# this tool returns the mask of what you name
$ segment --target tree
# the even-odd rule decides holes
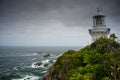
[[[113,40],[117,39],[119,37],[115,37],[117,36],[113,33],[114,34],[110,34],[110,39]]]
[[[78,51],[76,51],[70,50],[66,52],[61,56],[58,58],[56,62],[49,71],[48,74],[48,76],[52,76],[48,79],[45,80],[49,80],[82,80],[120,80],[120,44],[114,40],[117,38],[115,34],[113,34],[115,33],[111,34],[109,39],[105,37],[102,37],[98,38],[95,42],[90,45],[85,47]]]

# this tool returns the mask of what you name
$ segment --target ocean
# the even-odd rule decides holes
[[[3,46],[5,47],[0,47],[0,80],[42,80],[42,78],[45,73],[50,66],[55,62],[58,57],[66,51],[69,50],[78,50],[82,47],[19,47],[11,46],[13,47],[9,46],[10,47],[6,46]]]

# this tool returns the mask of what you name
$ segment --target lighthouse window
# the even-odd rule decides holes
[[[101,26],[102,25],[102,21],[101,17],[97,17],[96,20],[96,25]]]

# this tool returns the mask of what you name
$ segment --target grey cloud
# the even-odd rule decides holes
[[[7,39],[14,41],[18,40],[21,38],[27,41],[32,35],[32,40],[37,39],[39,39],[37,41],[38,43],[42,43],[42,38],[45,42],[44,37],[44,35],[47,39],[46,40],[50,39],[50,41],[46,41],[49,43],[55,40],[52,40],[51,36],[53,36],[53,39],[58,38],[59,34],[62,33],[60,36],[64,36],[61,38],[65,38],[65,39],[62,40],[66,40],[66,35],[65,37],[64,34],[68,34],[65,32],[68,31],[69,35],[67,36],[71,36],[73,34],[71,28],[75,28],[79,29],[83,28],[83,32],[82,33],[79,31],[73,30],[73,32],[78,32],[78,34],[83,34],[79,37],[84,37],[82,35],[88,36],[89,36],[87,29],[91,27],[92,25],[92,17],[95,13],[96,15],[96,8],[99,7],[103,9],[103,13],[108,16],[106,17],[108,23],[105,23],[115,27],[114,28],[113,30],[117,33],[119,33],[119,29],[120,22],[119,24],[120,18],[120,11],[119,6],[120,0],[0,0],[0,37],[3,41],[0,42],[1,45],[3,43],[1,42],[7,41],[9,41]],[[14,37],[14,40],[11,39],[11,37]],[[60,29],[63,32],[59,32]],[[86,38],[84,39],[88,40],[90,39]],[[76,39],[77,41],[77,37],[75,37]],[[56,33],[57,35],[54,36]],[[77,34],[73,35],[76,36],[76,35]]]

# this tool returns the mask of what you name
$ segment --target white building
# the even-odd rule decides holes
[[[105,24],[105,15],[104,15],[101,13],[100,12],[99,8],[97,8],[97,15],[93,16],[93,24],[92,28],[89,29],[89,33],[92,37],[93,42],[94,41],[98,38],[102,36],[107,37],[107,36],[110,32],[110,28],[107,28]]]

